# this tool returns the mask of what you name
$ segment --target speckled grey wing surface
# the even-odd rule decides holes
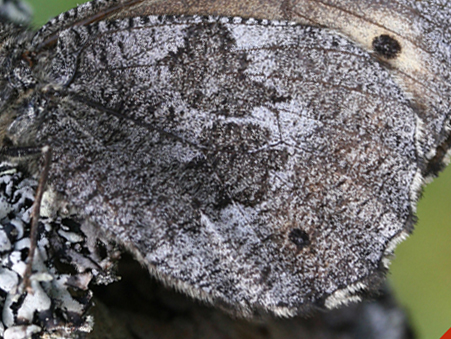
[[[298,1],[294,2],[252,1],[107,1],[100,0],[83,5],[49,22],[34,37],[17,29],[17,38],[2,44],[2,115],[0,132],[5,146],[51,145],[54,153],[48,189],[57,193],[54,209],[64,201],[76,210],[80,218],[92,223],[128,247],[158,278],[189,293],[245,316],[267,310],[283,316],[359,299],[361,294],[376,287],[385,270],[394,245],[411,230],[415,204],[423,176],[434,174],[441,168],[449,142],[449,29],[446,24],[451,12],[448,4],[437,1]],[[221,16],[254,16],[258,19],[225,18]],[[303,25],[282,21],[287,18]]]
[[[235,16],[258,19],[287,20],[299,23],[328,29],[331,33],[345,36],[361,48],[368,52],[388,70],[394,80],[401,88],[421,121],[423,133],[417,137],[419,157],[426,160],[420,165],[422,176],[430,181],[448,162],[447,153],[451,145],[450,130],[450,120],[451,92],[450,73],[451,55],[450,51],[451,37],[449,26],[451,19],[451,3],[446,0],[384,0],[378,1],[366,0],[239,0],[97,0],[85,6],[81,6],[51,21],[36,37],[36,41],[55,41],[60,30],[75,25],[82,25],[102,19],[116,19],[146,15],[202,15]]]
[[[412,222],[411,202],[417,190],[418,157],[416,147],[418,119],[408,100],[387,70],[366,52],[349,41],[324,29],[287,23],[212,17],[146,16],[70,28],[59,33],[56,47],[36,55],[34,62],[40,79],[33,93],[22,105],[40,101],[45,109],[32,112],[14,121],[8,129],[8,136],[15,145],[50,144],[54,152],[49,181],[51,188],[67,200],[79,213],[126,245],[161,279],[191,294],[217,303],[244,315],[269,310],[280,315],[290,315],[319,306],[332,307],[342,302],[359,299],[359,294],[382,276],[392,243],[404,236]]]
[[[446,0],[428,0],[424,1],[406,0],[384,0],[380,1],[368,0],[288,0],[284,1],[274,0],[197,0],[193,1],[171,0],[148,0],[122,1],[118,0],[114,9],[108,5],[112,17],[119,18],[139,14],[194,14],[251,17],[265,19],[288,20],[304,24],[323,27],[348,38],[361,48],[369,52],[388,69],[393,78],[403,90],[421,121],[423,133],[418,139],[420,157],[426,161],[420,166],[423,177],[428,180],[436,175],[448,162],[447,153],[451,143],[449,135],[450,125],[450,108],[451,103],[450,70],[451,57],[450,50],[451,36],[449,26],[451,19],[451,3]]]

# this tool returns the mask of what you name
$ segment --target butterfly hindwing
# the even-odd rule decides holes
[[[408,100],[388,71],[369,54],[345,38],[323,29],[289,23],[214,17],[149,16],[93,24],[60,31],[56,45],[42,61],[47,72],[42,87],[51,88],[46,111],[39,121],[35,142],[51,145],[54,153],[49,182],[84,218],[96,224],[128,247],[161,279],[195,296],[222,304],[240,314],[249,315],[257,311],[272,311],[281,315],[290,315],[319,306],[331,307],[354,298],[385,271],[385,261],[392,249],[391,244],[404,236],[412,224],[412,202],[418,189],[419,160],[417,155],[418,119]]]

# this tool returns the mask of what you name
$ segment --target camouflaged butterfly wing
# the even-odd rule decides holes
[[[445,0],[426,0],[422,1],[402,0],[385,0],[381,1],[369,0],[285,0],[195,0],[191,1],[175,0],[97,0],[87,5],[79,7],[62,15],[45,26],[35,39],[41,44],[56,40],[59,30],[72,25],[82,25],[102,19],[116,19],[147,15],[196,15],[239,16],[245,18],[284,20],[330,29],[331,34],[343,35],[368,52],[390,72],[394,81],[400,86],[422,124],[421,133],[417,135],[418,151],[422,176],[428,181],[436,175],[448,162],[448,153],[451,143],[450,131],[451,79],[450,71],[451,55],[450,49],[451,39],[449,24],[451,20],[451,3]]]
[[[51,145],[54,153],[49,182],[50,189],[57,193],[56,205],[62,198],[82,216],[128,247],[158,278],[194,296],[214,302],[245,317],[262,310],[290,316],[322,305],[330,308],[347,301],[358,300],[363,292],[373,287],[383,275],[394,244],[407,235],[413,223],[413,208],[425,168],[422,156],[425,149],[436,149],[441,142],[426,142],[421,132],[423,121],[409,93],[390,69],[359,45],[327,29],[275,21],[217,17],[149,16],[124,18],[122,2],[96,1],[64,15],[67,23],[49,22],[28,45],[32,57],[18,55],[21,64],[11,78],[32,90],[5,115],[5,140],[14,146]],[[384,53],[390,44],[383,40],[375,46]],[[442,140],[444,135],[439,126],[433,137]],[[97,21],[114,14],[118,20]],[[151,2],[129,1],[135,5]]]
[[[418,167],[415,145],[418,121],[408,101],[386,71],[366,53],[345,39],[321,29],[276,22],[206,17],[139,17],[72,28],[60,33],[58,43],[50,56],[34,61],[47,70],[28,101],[46,101],[43,111],[28,115],[36,126],[34,143],[51,145],[54,153],[49,182],[80,214],[112,235],[134,251],[155,275],[191,294],[224,304],[244,314],[257,310],[269,310],[282,315],[293,314],[316,305],[332,306],[343,293],[356,294],[380,274],[390,242],[399,237],[411,221],[410,203]],[[12,123],[8,131],[16,144],[23,145],[31,138],[28,128],[23,136],[20,127],[31,122],[23,119]]]

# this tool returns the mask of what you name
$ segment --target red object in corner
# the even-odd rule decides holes
[[[443,339],[451,339],[451,328],[440,338]]]

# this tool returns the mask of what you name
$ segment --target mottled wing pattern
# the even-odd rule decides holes
[[[420,166],[423,177],[427,180],[436,175],[448,162],[448,153],[451,143],[450,131],[451,81],[450,67],[451,61],[451,3],[447,0],[358,0],[291,0],[287,1],[273,0],[127,0],[96,0],[61,15],[42,28],[34,40],[42,43],[54,39],[62,28],[74,25],[81,25],[101,19],[112,18],[116,19],[137,16],[170,14],[232,16],[261,19],[284,20],[320,27],[325,27],[347,37],[361,48],[369,52],[388,69],[394,80],[402,89],[421,121],[423,134],[418,137],[420,158],[425,160]]]
[[[412,202],[418,189],[417,117],[406,97],[387,71],[366,52],[344,38],[325,29],[280,22],[245,20],[239,18],[147,16],[74,27],[60,32],[57,46],[45,53],[54,53],[50,64],[46,58],[36,59],[47,71],[40,74],[47,107],[36,133],[36,143],[52,145],[54,154],[49,183],[88,219],[125,244],[161,279],[195,296],[216,302],[245,315],[267,309],[281,315],[290,315],[319,306],[332,307],[342,302],[358,299],[359,294],[382,275],[393,244],[405,235],[412,223]]]
[[[435,175],[449,162],[447,154],[451,144],[450,131],[451,85],[451,32],[449,23],[451,22],[451,2],[446,0],[428,0],[424,1],[408,0],[384,0],[380,1],[368,0],[361,1],[347,0],[300,0],[292,3],[291,11],[298,21],[334,29],[347,36],[363,48],[369,51],[388,68],[396,82],[400,85],[422,123],[423,134],[419,137],[419,153],[425,160],[421,170],[425,179]]]

